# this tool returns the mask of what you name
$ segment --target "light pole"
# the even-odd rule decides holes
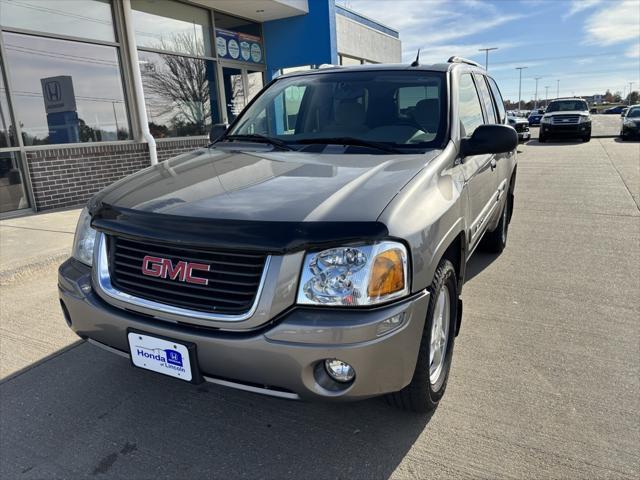
[[[478,50],[480,51],[484,51],[486,55],[485,58],[485,70],[489,71],[488,70],[488,61],[489,51],[497,50],[499,48],[497,47],[490,47],[488,48],[482,48]]]
[[[535,87],[535,98],[534,103],[535,107],[533,108],[537,109],[538,107],[538,81],[543,77],[535,77],[536,86]]]
[[[630,87],[629,91],[628,100],[628,105],[631,105],[631,100],[632,86],[634,82],[629,82],[629,87]]]
[[[545,86],[545,110],[548,105],[548,91],[550,87],[549,86]]]
[[[526,67],[516,67],[517,70],[519,70],[519,93],[518,112],[522,111],[521,110],[521,88],[522,74],[522,70],[528,68],[528,67],[524,66]]]
[[[557,83],[557,93],[556,98],[557,98],[561,97],[559,95],[559,85],[560,81],[558,78]]]

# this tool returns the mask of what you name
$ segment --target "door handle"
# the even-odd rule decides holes
[[[490,163],[491,171],[494,171],[497,165],[495,158],[493,158]]]

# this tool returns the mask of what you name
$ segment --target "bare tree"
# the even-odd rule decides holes
[[[153,117],[168,115],[172,116],[171,123],[176,127],[182,125],[203,133],[211,116],[210,79],[213,75],[211,63],[199,58],[167,54],[158,54],[161,60],[159,64],[154,63],[146,65],[142,70],[143,83],[151,113]],[[194,37],[188,34],[177,34],[169,40],[163,38],[156,48],[160,50],[180,52],[195,56],[204,56],[203,44],[196,42]]]

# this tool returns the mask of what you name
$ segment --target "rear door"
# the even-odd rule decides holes
[[[506,191],[507,183],[510,178],[515,165],[515,152],[509,152],[501,154],[495,155],[497,163],[497,170],[496,168],[499,194],[502,195]],[[497,118],[497,123],[503,124],[507,124],[506,117],[506,111],[504,107],[504,102],[499,89],[495,81],[489,76],[484,77],[488,85],[493,101]]]
[[[496,194],[497,186],[495,170],[496,166],[494,154],[468,156],[462,159],[462,170],[464,174],[469,194],[469,241],[470,249],[473,250],[484,232],[496,202]],[[464,73],[459,76],[458,87],[458,117],[460,124],[460,138],[470,138],[476,128],[487,123],[486,114],[474,80],[471,73]],[[492,118],[495,124],[495,112]]]

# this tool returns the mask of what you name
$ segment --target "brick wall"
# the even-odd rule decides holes
[[[144,143],[124,143],[122,144],[56,148],[26,151],[26,153],[36,210],[40,211],[55,208],[83,205],[91,196],[109,184],[150,165],[148,145]],[[158,161],[162,161],[182,153],[192,150],[208,143],[207,139],[182,139],[157,142]]]

